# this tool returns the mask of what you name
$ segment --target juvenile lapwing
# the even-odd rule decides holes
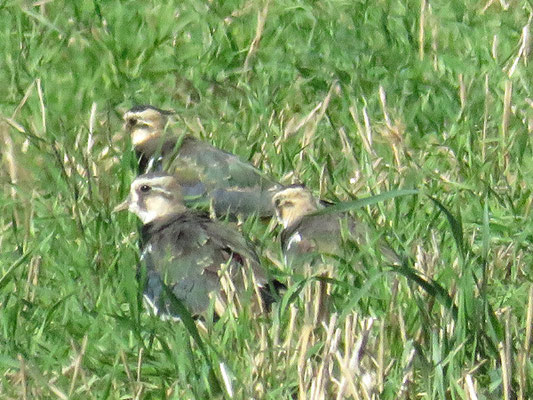
[[[292,185],[278,191],[273,197],[273,202],[278,220],[284,229],[281,234],[282,251],[288,264],[300,256],[311,254],[317,254],[343,256],[343,233],[347,233],[358,247],[368,245],[372,231],[368,225],[346,213],[327,213],[317,215],[313,214],[327,205],[314,197],[310,190],[302,185]],[[379,239],[377,245],[379,251],[387,263],[397,265],[401,263],[400,258],[383,239]]]
[[[238,156],[215,147],[190,135],[173,132],[168,126],[168,121],[173,112],[164,110],[148,105],[134,107],[124,114],[124,129],[130,134],[139,162],[139,174],[151,171],[164,171],[175,176],[182,187],[183,194],[186,202],[190,199],[205,199],[210,201],[217,215],[239,215],[246,217],[253,214],[263,217],[273,217],[272,196],[281,186],[249,163],[242,161]]]
[[[146,268],[145,299],[161,315],[172,316],[176,314],[166,293],[165,286],[182,302],[193,315],[203,314],[209,306],[211,299],[224,303],[227,299],[227,285],[233,288],[237,297],[243,293],[246,283],[250,283],[249,287],[258,287],[257,291],[246,292],[260,295],[267,304],[273,299],[266,275],[252,246],[242,235],[227,224],[209,219],[208,215],[185,207],[180,186],[176,178],[165,173],[149,173],[137,177],[131,185],[130,192],[126,200],[117,206],[114,211],[128,210],[138,216],[143,224],[141,232],[141,260]],[[273,286],[280,286],[275,281]]]

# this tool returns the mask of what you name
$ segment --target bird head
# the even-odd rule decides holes
[[[163,217],[185,211],[186,208],[183,202],[183,197],[180,186],[176,178],[170,175],[162,173],[148,173],[137,177],[131,185],[129,194],[127,198],[112,211],[116,212],[121,211],[126,209],[135,214],[146,224]]]
[[[148,105],[134,107],[125,113],[123,117],[124,121],[124,128],[131,136],[133,145],[137,148],[143,145],[151,139],[160,138],[165,131],[165,127],[168,121],[168,117],[174,113],[171,111],[164,110]]]
[[[278,221],[282,224],[284,228],[288,228],[299,221],[306,215],[319,209],[319,203],[309,190],[302,185],[292,185],[278,191],[272,198],[273,204],[275,208]]]

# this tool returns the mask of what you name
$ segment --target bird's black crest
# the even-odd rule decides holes
[[[141,112],[150,109],[157,111],[164,115],[170,115],[174,114],[174,111],[170,110],[165,110],[155,107],[151,105],[146,104],[144,105],[137,105],[133,107],[128,111],[131,112]]]
[[[149,179],[167,177],[171,177],[172,175],[162,171],[154,171],[156,172],[151,172],[138,176],[137,178]]]
[[[307,188],[305,184],[301,183],[295,183],[284,187],[284,189],[295,188],[300,188],[305,189]]]

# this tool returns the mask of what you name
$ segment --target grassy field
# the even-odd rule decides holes
[[[533,399],[533,365],[530,352],[533,306],[532,144],[533,118],[532,1],[389,0],[367,1],[124,1],[6,0],[0,4],[0,161],[0,397],[8,399],[131,399],[197,399],[217,397],[243,399]],[[135,158],[121,128],[121,114],[132,105],[147,103],[177,111],[176,126],[250,161],[283,183],[304,182],[318,195],[331,201],[354,200],[398,189],[419,189],[419,193],[373,204],[354,211],[411,260],[404,274],[385,265],[372,247],[323,267],[329,271],[332,312],[322,325],[314,318],[317,294],[326,283],[291,272],[283,263],[275,228],[251,219],[241,229],[254,241],[266,267],[291,288],[270,314],[252,318],[245,307],[236,317],[231,311],[193,336],[183,323],[163,321],[144,312],[135,274],[138,255],[135,217],[110,213],[126,193],[134,174]],[[415,272],[445,288],[444,293],[424,289],[409,275]]]

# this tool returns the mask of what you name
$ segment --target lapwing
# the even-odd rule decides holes
[[[124,129],[129,133],[138,158],[140,174],[152,171],[164,171],[175,176],[181,185],[186,204],[197,203],[207,199],[218,216],[230,215],[247,217],[253,214],[263,217],[274,217],[274,209],[272,205],[272,196],[282,186],[249,163],[241,160],[238,156],[215,147],[190,135],[173,132],[169,126],[169,117],[174,113],[149,105],[135,106],[124,114]]]
[[[176,316],[176,311],[172,307],[172,302],[165,294],[169,289],[193,315],[201,315],[208,309],[211,301],[227,301],[227,287],[233,288],[233,293],[238,296],[245,292],[252,295],[248,300],[253,301],[259,295],[268,306],[275,296],[270,288],[283,286],[278,282],[269,283],[267,276],[252,245],[239,232],[223,222],[210,219],[208,214],[186,208],[180,185],[176,177],[160,172],[139,175],[131,185],[130,192],[125,201],[118,205],[114,211],[128,210],[138,216],[142,222],[141,239],[141,261],[146,267],[146,280],[144,290],[145,299],[160,316]],[[249,283],[248,287],[258,289],[245,291],[245,286]]]
[[[343,256],[343,241],[348,238],[359,247],[369,245],[374,236],[368,224],[346,213],[334,213],[314,214],[328,205],[328,204],[315,198],[309,189],[302,185],[292,185],[280,190],[272,197],[278,221],[283,227],[281,238],[282,249],[287,264],[291,264],[296,259],[302,259],[312,254]],[[376,244],[385,262],[394,265],[400,265],[401,261],[399,256],[383,239],[379,239]]]

